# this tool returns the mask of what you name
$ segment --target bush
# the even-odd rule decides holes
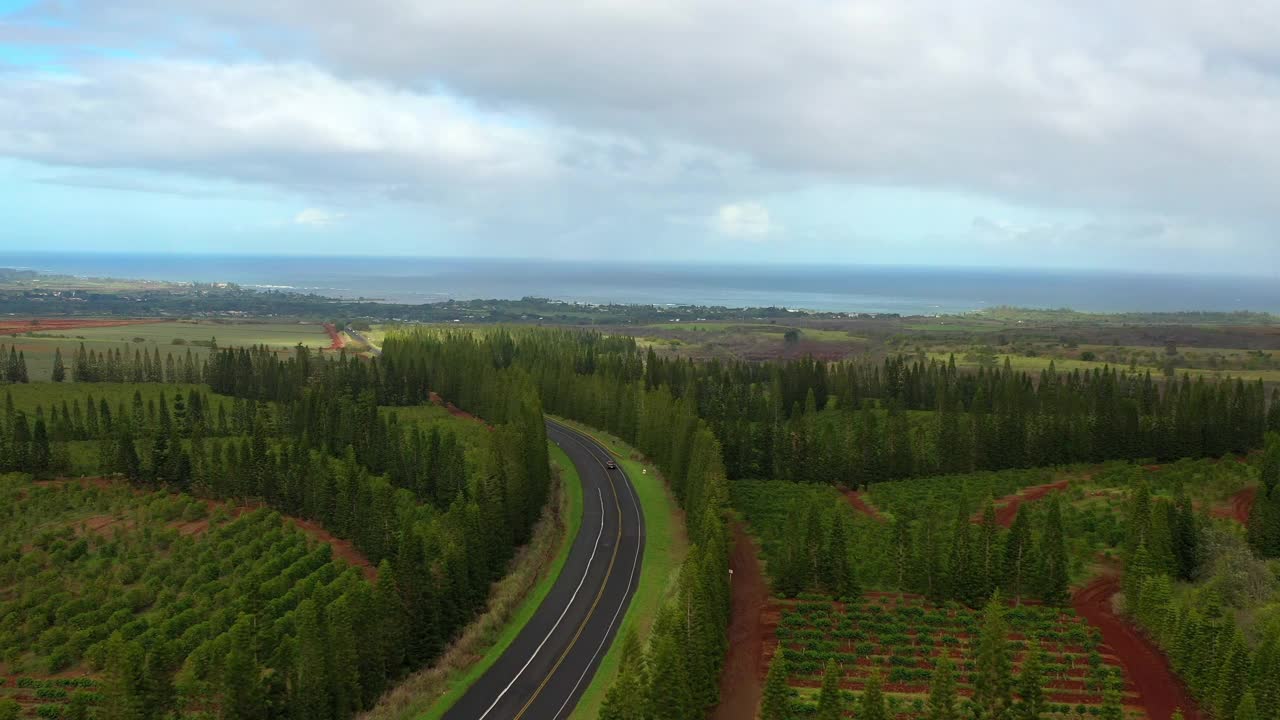
[[[17,720],[21,711],[21,706],[15,701],[11,699],[0,699],[0,720]]]

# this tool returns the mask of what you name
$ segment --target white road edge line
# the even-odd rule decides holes
[[[556,622],[535,650],[529,659],[511,681],[497,696],[494,701],[478,719],[483,720],[489,715],[537,656],[545,644],[552,636],[574,602],[586,579],[597,552],[604,527],[604,508],[602,488],[598,488],[601,514],[600,530],[598,532],[592,552],[583,575],[577,587]]]
[[[640,551],[643,546],[643,534],[638,538],[628,583],[628,588],[617,608],[599,644],[588,663],[552,719],[557,720],[563,712],[597,658],[614,626],[624,605],[629,605],[629,599],[631,595],[631,586],[635,581],[635,575]],[[641,515],[634,488],[624,470],[622,474],[627,480],[627,488],[637,519],[637,529],[640,528]]]

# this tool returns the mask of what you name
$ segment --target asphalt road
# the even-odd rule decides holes
[[[561,720],[568,717],[588,685],[619,628],[638,582],[645,540],[643,515],[632,485],[622,469],[606,470],[609,453],[591,438],[547,420],[548,437],[563,449],[578,470],[584,491],[583,523],[559,577],[529,622],[496,662],[443,717],[447,720]]]

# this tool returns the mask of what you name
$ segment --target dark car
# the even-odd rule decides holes
[[[612,460],[608,460],[606,463],[606,468],[610,470],[617,469],[617,464]]]

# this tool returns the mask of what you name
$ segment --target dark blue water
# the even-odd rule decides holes
[[[917,314],[957,313],[1004,305],[1110,312],[1130,311],[1241,310],[1280,312],[1280,281],[1274,278],[1105,272],[867,266],[754,265],[750,266],[579,263],[546,261],[439,258],[222,256],[0,253],[0,266],[29,268],[64,274],[175,281],[230,282],[251,286],[274,286],[338,297],[365,297],[409,304],[453,299],[542,297],[577,302],[718,305],[733,307],[776,306],[830,311]]]

